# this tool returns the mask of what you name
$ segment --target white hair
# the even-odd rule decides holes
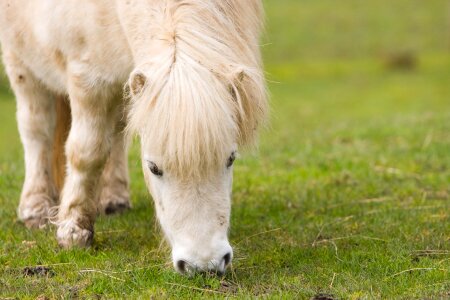
[[[128,124],[128,132],[137,133],[146,141],[150,141],[155,152],[159,154],[164,169],[172,171],[184,178],[191,178],[205,175],[216,166],[225,163],[224,159],[229,155],[227,147],[235,143],[241,146],[253,145],[258,125],[263,122],[267,109],[266,92],[257,43],[262,11],[259,1],[187,0],[156,1],[148,17],[153,18],[150,30],[157,50],[145,66],[140,66],[139,72],[145,73],[145,82],[140,83],[144,86],[136,93],[132,93]]]

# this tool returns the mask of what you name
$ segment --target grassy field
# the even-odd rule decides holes
[[[396,298],[450,298],[450,53],[448,7],[443,0],[366,0],[333,1],[329,0],[266,0],[268,23],[263,49],[271,96],[272,114],[270,127],[262,134],[259,153],[245,154],[236,162],[231,231],[230,238],[236,255],[231,269],[223,279],[199,275],[188,279],[172,270],[169,250],[156,225],[153,206],[144,184],[135,146],[130,156],[133,209],[123,215],[98,218],[94,246],[87,250],[60,250],[56,244],[54,228],[32,232],[17,221],[16,212],[23,176],[23,156],[14,119],[14,100],[5,83],[0,89],[0,284],[0,298],[34,298],[43,295],[49,298],[190,298],[253,297],[319,299],[321,294],[343,299]],[[51,271],[45,276],[24,276],[25,268],[45,264]]]

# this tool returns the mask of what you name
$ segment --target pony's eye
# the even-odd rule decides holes
[[[152,173],[156,176],[161,177],[163,176],[163,171],[159,169],[157,165],[154,162],[148,161],[148,167]]]
[[[236,158],[236,154],[237,153],[233,152],[232,153],[228,159],[227,162],[227,168],[230,168],[233,164]]]

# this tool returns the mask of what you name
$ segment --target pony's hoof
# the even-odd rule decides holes
[[[59,246],[65,249],[69,249],[75,247],[85,248],[92,245],[94,233],[93,229],[84,229],[80,227],[73,222],[67,222],[67,223],[59,225],[57,232],[57,238]]]
[[[23,221],[23,222],[27,228],[32,229],[42,229],[46,227],[48,220],[47,218],[35,217],[37,218],[31,218],[24,220]]]
[[[24,223],[27,228],[34,229],[41,229],[45,227],[48,221],[50,209],[54,204],[52,199],[46,195],[32,195],[25,198],[22,198],[18,208],[18,216],[20,220]]]
[[[131,205],[128,194],[127,192],[126,195],[116,196],[111,196],[105,199],[102,199],[101,204],[101,212],[107,215],[117,214],[118,213],[122,213],[130,209]]]
[[[104,213],[107,215],[122,213],[131,208],[130,204],[128,203],[122,203],[118,202],[120,203],[109,203],[104,210]]]

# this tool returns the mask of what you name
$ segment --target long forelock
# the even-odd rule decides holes
[[[168,172],[184,177],[195,177],[206,176],[218,166],[226,164],[226,158],[231,147],[236,140],[238,130],[233,106],[229,105],[231,101],[228,91],[215,82],[214,77],[202,76],[201,80],[196,80],[195,76],[201,76],[201,69],[196,73],[191,73],[189,78],[183,75],[183,67],[174,66],[166,82],[167,87],[177,85],[177,89],[164,88],[160,92],[151,109],[142,114],[140,133],[143,143],[148,143],[144,147],[150,149],[160,160],[162,168]],[[144,99],[151,99],[153,91],[148,87],[141,95]],[[203,91],[199,93],[195,91]]]
[[[153,155],[158,156],[163,169],[184,178],[203,177],[225,166],[231,147],[236,143],[242,145],[251,143],[256,133],[256,128],[264,116],[266,108],[264,79],[259,69],[259,58],[233,24],[228,21],[222,10],[231,9],[218,0],[215,5],[208,1],[194,1],[203,5],[182,5],[192,1],[168,1],[173,6],[161,8],[159,17],[161,24],[153,29],[155,35],[167,38],[166,47],[150,61],[150,72],[146,73],[147,81],[140,94],[132,97],[128,123],[128,130],[139,134],[144,148],[151,149]],[[239,79],[241,73],[246,75]]]

